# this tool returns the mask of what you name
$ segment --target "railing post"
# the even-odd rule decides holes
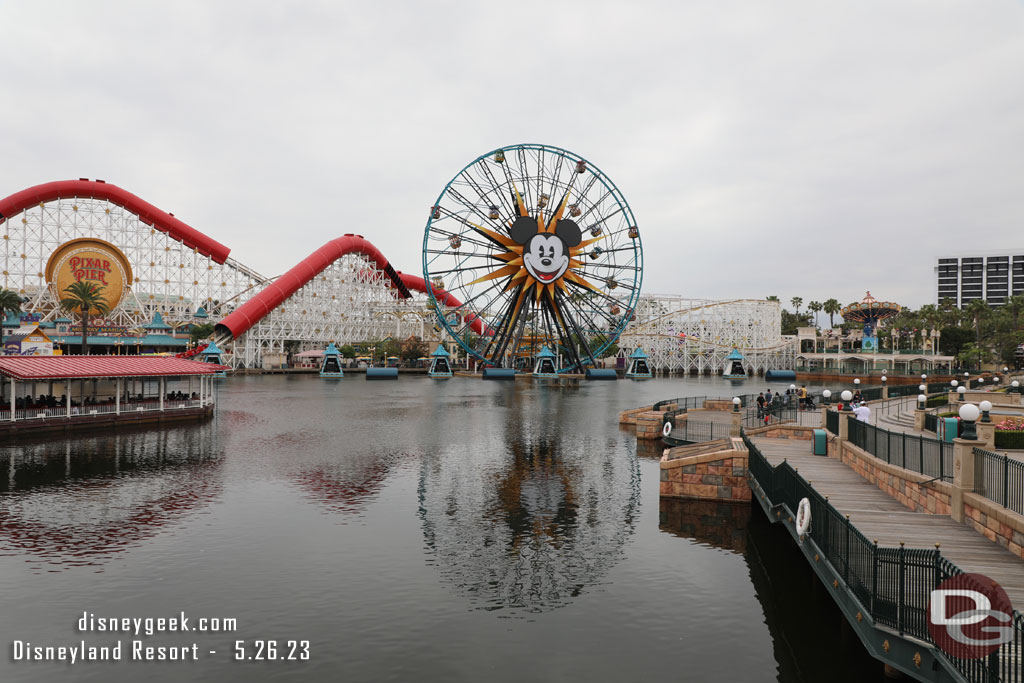
[[[957,522],[964,522],[964,492],[974,492],[975,484],[975,457],[973,451],[974,446],[979,442],[975,440],[970,440],[957,437],[953,441],[954,457],[953,487],[951,499],[951,508],[950,515]]]
[[[1009,506],[1009,460],[1008,455],[1003,455],[1003,471],[1002,504],[1005,508]]]
[[[845,517],[845,546],[843,568],[844,582],[848,585],[850,552],[850,517],[848,513]]]
[[[15,399],[16,389],[15,378],[11,377],[10,381],[11,389],[10,402],[11,418],[11,422],[16,421],[16,397]]]
[[[120,415],[120,405],[122,389],[122,378],[117,378],[116,383],[115,413],[116,415]]]
[[[875,601],[876,602],[878,593],[877,588],[879,567],[878,550],[878,540],[874,539],[872,547],[872,582],[871,593],[870,610],[872,617],[876,617]]]
[[[899,598],[897,614],[897,629],[901,637],[904,633],[905,592],[906,568],[904,542],[901,541],[898,552],[899,562]]]

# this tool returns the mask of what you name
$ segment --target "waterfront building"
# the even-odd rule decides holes
[[[957,307],[962,307],[974,300],[983,299],[993,306],[1002,305],[1008,296],[1024,294],[1024,248],[985,254],[973,253],[969,255],[940,257],[935,267],[937,287],[937,303],[949,298]]]

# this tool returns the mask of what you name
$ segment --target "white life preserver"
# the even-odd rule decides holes
[[[810,527],[811,519],[811,507],[809,499],[805,497],[801,499],[798,505],[796,520],[796,527],[798,534],[801,538],[806,534]]]
[[[672,430],[672,423],[667,421],[664,424],[662,431],[663,436],[667,437],[671,434]]]

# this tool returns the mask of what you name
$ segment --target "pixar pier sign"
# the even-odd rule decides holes
[[[96,285],[108,311],[114,311],[122,302],[129,292],[133,279],[131,266],[125,254],[111,243],[95,238],[83,238],[69,241],[61,245],[53,252],[48,260],[45,273],[46,281],[55,299],[60,300],[68,286],[75,282],[84,281]],[[99,314],[99,310],[92,310],[93,315]]]

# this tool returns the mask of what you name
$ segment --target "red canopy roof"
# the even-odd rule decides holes
[[[222,365],[188,360],[172,356],[0,356],[0,375],[21,380],[33,380],[93,378],[207,375],[230,369]]]

